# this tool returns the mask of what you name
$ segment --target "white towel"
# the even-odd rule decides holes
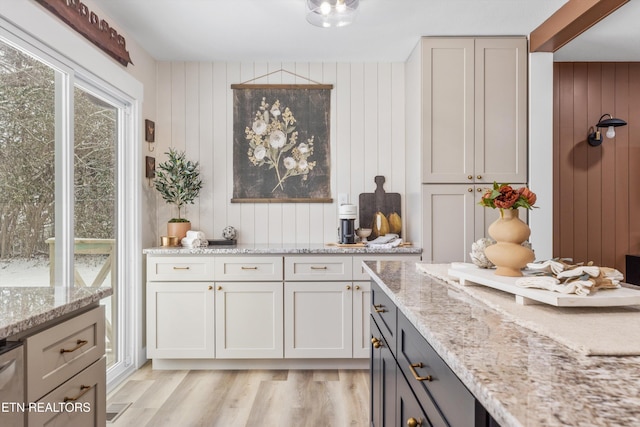
[[[202,241],[200,239],[196,238],[191,238],[187,236],[181,240],[181,245],[185,247],[193,248],[195,247],[199,247],[202,245]]]
[[[401,245],[403,241],[403,240],[399,238],[387,243],[380,244],[378,243],[368,242],[367,245],[369,248],[382,249],[391,249],[397,247]]]
[[[195,230],[188,230],[186,234],[186,238],[197,239],[202,240],[200,241],[206,240],[206,237],[204,232]]]

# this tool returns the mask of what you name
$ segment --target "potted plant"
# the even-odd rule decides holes
[[[199,162],[193,162],[186,159],[185,151],[179,152],[171,147],[167,153],[168,160],[158,165],[154,182],[155,187],[167,203],[175,205],[178,209],[178,214],[177,218],[172,218],[168,223],[167,228],[169,236],[175,236],[181,239],[186,236],[187,231],[191,229],[191,224],[188,219],[182,218],[182,209],[188,204],[193,204],[195,198],[197,198],[202,187],[202,182],[200,178]]]

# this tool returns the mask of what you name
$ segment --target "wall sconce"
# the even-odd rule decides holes
[[[590,132],[587,140],[590,146],[599,146],[603,141],[601,132],[599,128],[608,128],[606,132],[607,138],[611,139],[615,137],[615,127],[624,126],[628,124],[623,119],[613,118],[609,113],[602,115],[599,120],[597,124],[595,125],[596,129],[594,132]],[[608,115],[609,119],[603,119]]]

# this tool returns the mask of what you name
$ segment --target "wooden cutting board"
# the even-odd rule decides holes
[[[385,176],[377,176],[373,179],[376,184],[376,190],[372,193],[361,193],[359,196],[359,226],[362,228],[372,228],[373,219],[376,212],[380,211],[386,216],[394,212],[402,217],[401,206],[401,197],[399,193],[386,193],[383,187],[385,180]]]

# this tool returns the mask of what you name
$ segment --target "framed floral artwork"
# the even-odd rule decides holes
[[[233,193],[232,203],[289,203],[302,202],[331,203],[330,184],[330,92],[333,85],[271,85],[240,84],[230,86],[233,90]]]

